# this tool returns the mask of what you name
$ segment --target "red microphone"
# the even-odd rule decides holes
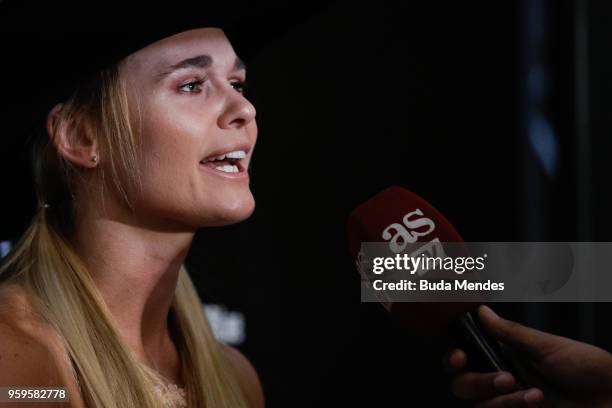
[[[382,242],[388,244],[390,252],[398,253],[409,245],[454,242],[462,243],[463,239],[447,219],[429,203],[417,195],[401,187],[394,186],[386,189],[359,206],[348,216],[347,231],[350,251],[359,270],[362,253],[362,242]],[[380,299],[380,303],[385,307],[394,320],[406,326],[418,335],[425,336],[460,335],[462,340],[469,342],[468,347],[479,351],[479,358],[485,365],[487,371],[512,371],[509,364],[503,358],[496,341],[492,339],[481,329],[477,319],[471,314],[479,304],[472,302],[392,302],[388,299]]]

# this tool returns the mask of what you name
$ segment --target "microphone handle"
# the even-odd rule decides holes
[[[493,371],[504,371],[512,373],[519,389],[526,389],[526,383],[509,360],[505,358],[501,349],[495,338],[493,338],[483,329],[478,321],[471,312],[467,312],[459,317],[457,323],[457,329],[464,341],[467,341],[470,348],[477,353],[476,359],[483,365],[484,370],[488,372]]]

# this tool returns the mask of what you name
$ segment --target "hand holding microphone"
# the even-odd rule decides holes
[[[603,349],[581,342],[543,332],[497,316],[489,307],[481,306],[478,310],[478,316],[484,329],[494,338],[501,342],[504,353],[510,355],[520,366],[527,383],[536,387],[517,391],[514,375],[506,372],[477,373],[473,372],[459,372],[465,367],[470,356],[458,349],[452,350],[446,358],[446,365],[455,374],[451,382],[451,390],[458,398],[479,402],[476,406],[480,408],[525,407],[612,407],[612,355]]]

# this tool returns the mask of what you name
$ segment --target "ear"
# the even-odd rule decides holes
[[[98,148],[97,143],[90,129],[84,121],[69,120],[62,112],[65,104],[59,103],[52,108],[49,112],[46,119],[46,126],[48,134],[59,153],[67,160],[81,167],[90,168],[96,167],[98,163]],[[96,160],[91,159],[95,156]]]

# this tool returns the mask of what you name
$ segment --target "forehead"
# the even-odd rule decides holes
[[[149,45],[137,51],[126,58],[124,66],[130,71],[141,74],[159,72],[180,61],[198,55],[208,55],[212,57],[214,67],[222,69],[232,69],[236,56],[232,46],[222,29],[214,27],[206,27],[182,32],[163,39]]]

